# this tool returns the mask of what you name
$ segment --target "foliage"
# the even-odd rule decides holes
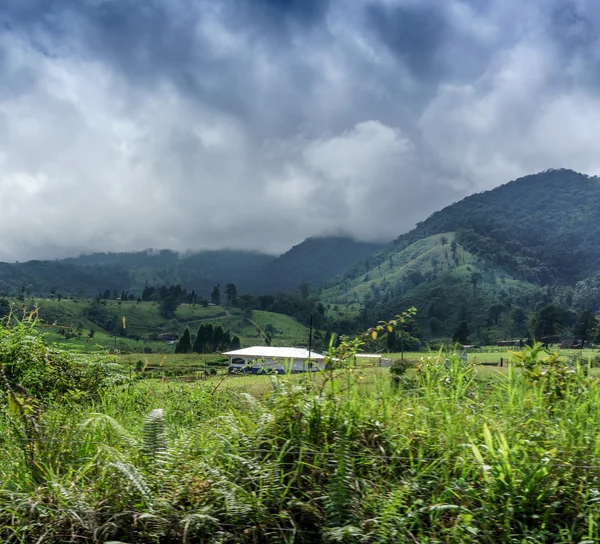
[[[240,348],[240,341],[238,336],[231,334],[230,330],[226,329],[220,324],[201,324],[199,328],[193,343],[193,348],[191,345],[189,350],[198,353],[213,353],[221,351],[226,351]]]
[[[89,357],[72,353],[47,345],[42,337],[36,330],[34,321],[17,322],[12,326],[0,326],[0,359],[7,384],[12,388],[22,387],[34,398],[47,400],[67,396],[75,397],[82,394],[89,395],[97,394],[101,390],[111,384],[122,382],[124,377],[119,366],[93,357]]]
[[[357,317],[362,327],[396,312],[399,308],[414,306],[422,309],[418,324],[422,341],[432,337],[451,337],[461,321],[467,321],[474,342],[495,341],[527,337],[531,318],[544,307],[600,310],[600,281],[597,273],[600,263],[597,241],[600,222],[600,184],[598,179],[566,170],[553,170],[516,180],[493,190],[471,196],[432,215],[410,232],[402,235],[377,253],[351,267],[337,280],[328,284],[323,293],[324,302],[359,308]],[[570,325],[557,323],[559,335],[567,335]]]
[[[526,379],[539,390],[540,394],[546,398],[550,406],[554,407],[557,400],[563,399],[570,394],[576,394],[581,391],[582,379],[581,372],[571,367],[556,353],[551,353],[545,350],[542,343],[536,343],[532,346],[525,346],[522,352],[511,352],[519,364],[523,368]]]
[[[193,352],[192,347],[191,335],[189,327],[186,327],[175,347],[175,354],[184,354]]]
[[[386,368],[360,372],[351,362],[365,339],[347,339],[328,353],[332,366],[324,373],[295,376],[232,378],[232,382],[189,385],[155,383],[105,390],[97,401],[74,406],[49,400],[44,410],[24,398],[11,414],[8,405],[0,419],[0,539],[4,542],[110,542],[360,542],[371,543],[404,542],[596,542],[600,537],[596,469],[600,452],[595,438],[600,420],[600,387],[596,379],[577,366],[564,383],[559,374],[532,379],[538,367],[543,371],[555,366],[538,345],[518,359],[524,367],[486,379],[456,354],[441,352],[420,361],[417,370],[400,375],[394,388]],[[385,333],[388,325],[381,323],[369,332]],[[561,396],[553,394],[558,384]]]
[[[467,344],[470,332],[467,322],[463,320],[458,326],[453,335],[453,341],[462,344]]]

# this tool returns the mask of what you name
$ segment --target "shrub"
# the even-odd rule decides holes
[[[0,360],[4,369],[4,376],[8,386],[25,388],[32,397],[48,399],[60,396],[68,392],[75,392],[93,394],[109,384],[124,381],[120,366],[90,356],[64,351],[47,345],[42,337],[31,324],[19,323],[13,327],[0,326]]]

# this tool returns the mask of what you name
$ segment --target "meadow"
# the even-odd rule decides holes
[[[338,361],[336,370],[312,375],[217,377],[191,383],[139,378],[125,359],[115,364],[113,356],[74,353],[48,346],[32,326],[0,330],[0,353],[3,363],[0,405],[0,541],[10,543],[93,543],[307,542],[562,542],[592,543],[600,540],[600,384],[589,367],[569,364],[538,349],[527,350],[506,369],[482,368],[451,355],[424,358],[415,369],[354,367],[350,363],[358,344],[346,343],[331,355]],[[147,365],[161,366],[157,355]]]
[[[96,352],[108,349],[122,353],[172,353],[175,346],[167,341],[152,339],[153,335],[170,334],[181,335],[187,325],[194,335],[201,324],[221,325],[239,337],[243,347],[262,343],[264,335],[260,330],[271,330],[272,346],[305,345],[308,341],[309,328],[288,316],[272,312],[256,310],[252,312],[250,317],[245,317],[239,308],[218,306],[204,307],[198,304],[180,304],[170,318],[161,315],[159,305],[153,302],[119,301],[111,300],[103,301],[102,307],[118,324],[125,323],[125,330],[107,330],[100,324],[90,320],[89,308],[95,301],[83,299],[68,299],[30,298],[25,303],[13,298],[9,300],[15,315],[27,314],[38,307],[39,317],[38,326],[50,343],[63,345],[65,349],[86,352]]]

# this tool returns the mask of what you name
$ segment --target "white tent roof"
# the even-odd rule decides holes
[[[379,354],[373,354],[357,353],[356,356],[356,358],[374,358],[381,359],[383,355]]]
[[[270,358],[293,359],[303,359],[322,360],[325,358],[323,355],[313,351],[310,352],[310,357],[308,350],[301,348],[278,347],[262,346],[255,346],[251,347],[233,351],[225,352],[222,354],[230,357],[249,358]]]

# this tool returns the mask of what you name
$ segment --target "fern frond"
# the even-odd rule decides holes
[[[119,471],[139,493],[145,500],[151,510],[153,506],[153,497],[151,489],[143,476],[134,465],[118,460],[110,463],[108,466],[113,467]]]
[[[183,531],[182,540],[183,544],[186,544],[188,541],[188,534],[191,527],[200,528],[203,526],[214,525],[218,525],[218,520],[214,517],[208,514],[208,507],[204,507],[201,512],[195,513],[183,518],[182,523],[184,529]]]
[[[165,424],[164,411],[161,409],[152,409],[145,418],[143,433],[144,439],[143,452],[153,461],[158,462],[163,461],[167,451],[167,438]]]
[[[113,418],[105,414],[96,413],[79,425],[80,429],[93,428],[110,429],[118,438],[123,444],[130,448],[135,448],[139,447],[139,442],[123,427]]]

